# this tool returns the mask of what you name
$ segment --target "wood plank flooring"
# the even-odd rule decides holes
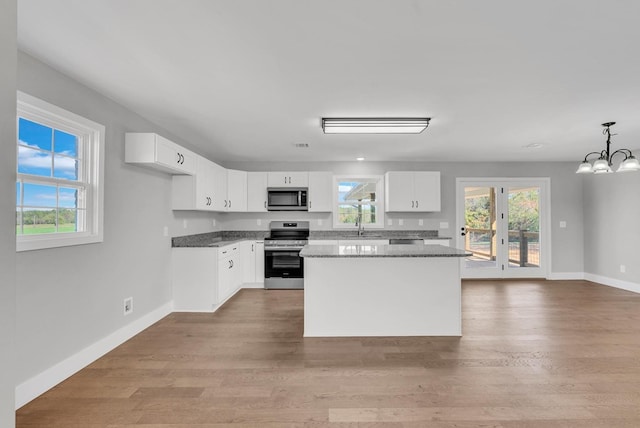
[[[463,285],[463,338],[410,337],[406,338],[303,338],[303,291],[243,289],[215,314],[172,314],[17,411],[17,427],[77,428],[110,427],[182,428],[245,427],[519,427],[640,427],[640,295],[583,281],[465,281]]]

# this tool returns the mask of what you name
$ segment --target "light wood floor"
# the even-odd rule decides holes
[[[303,295],[301,291],[242,290],[215,314],[172,314],[18,411],[17,427],[78,428],[135,426],[165,428],[191,427],[208,428],[223,426],[264,427],[382,426],[387,427],[604,427],[640,427],[640,295],[582,281],[465,281],[463,288],[463,338],[347,338],[303,339]]]

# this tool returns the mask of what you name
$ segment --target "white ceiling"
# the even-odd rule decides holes
[[[581,160],[585,153],[605,148],[600,123],[616,120],[614,147],[640,148],[640,0],[538,0],[534,1],[492,0],[425,1],[387,0],[19,0],[18,37],[20,49],[133,110],[193,144],[200,152],[219,161],[309,160],[350,161],[361,155],[370,160],[465,160]],[[431,126],[420,135],[323,135],[320,125],[321,117],[431,116]],[[295,149],[294,143],[309,143],[309,149]],[[544,145],[536,150],[525,146],[537,143]]]

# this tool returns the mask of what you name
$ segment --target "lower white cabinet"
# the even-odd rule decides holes
[[[425,245],[437,245],[450,246],[450,239],[425,239],[424,242]]]
[[[242,273],[240,259],[239,244],[216,248],[172,248],[172,278],[174,310],[188,312],[213,312],[229,297],[237,291],[242,285]]]
[[[242,282],[245,284],[259,284],[264,283],[264,241],[242,241],[240,247],[242,263]]]
[[[255,284],[264,282],[264,241],[243,241],[222,247],[214,248],[201,247],[197,248],[172,248],[172,278],[174,310],[180,312],[213,312],[232,295],[246,283]]]
[[[242,267],[240,251],[240,243],[236,243],[228,246],[218,248],[218,275],[217,279],[218,299],[218,303],[223,302],[237,291],[242,286]]]

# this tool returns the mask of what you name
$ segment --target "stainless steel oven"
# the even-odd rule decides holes
[[[271,232],[269,238],[265,238],[265,279],[264,283],[266,289],[304,289],[304,269],[303,258],[299,256],[300,250],[308,243],[309,229],[309,222],[305,221],[297,222],[271,222],[270,227]]]

